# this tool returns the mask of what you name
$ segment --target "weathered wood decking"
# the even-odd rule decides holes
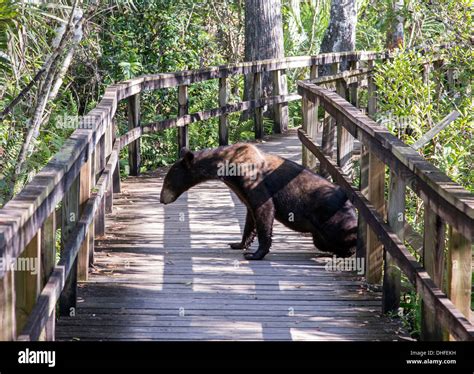
[[[381,315],[381,293],[367,290],[362,278],[353,273],[327,272],[324,267],[328,255],[315,251],[311,238],[291,231],[275,223],[272,250],[264,261],[252,262],[245,261],[240,251],[231,250],[226,243],[239,241],[245,217],[245,208],[223,184],[212,182],[195,187],[173,204],[165,206],[158,202],[164,170],[154,174],[126,180],[114,202],[114,213],[107,217],[107,229],[105,238],[96,241],[96,261],[88,282],[79,284],[79,301],[75,316],[59,319],[57,327],[57,340],[350,340],[398,340],[403,336],[399,323]],[[301,144],[292,132],[290,136],[274,136],[260,147],[265,150],[298,161],[301,157]]]

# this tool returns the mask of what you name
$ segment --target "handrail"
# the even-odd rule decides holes
[[[95,234],[101,236],[104,232],[105,209],[110,208],[105,201],[115,192],[118,173],[118,162],[120,150],[128,146],[130,160],[136,170],[138,164],[139,150],[136,144],[142,135],[174,127],[184,129],[191,123],[218,117],[222,120],[230,113],[249,110],[255,110],[255,123],[261,120],[261,108],[267,105],[275,105],[283,117],[282,106],[301,97],[297,94],[289,94],[279,85],[286,69],[311,67],[311,79],[317,78],[317,67],[323,65],[336,65],[343,61],[348,61],[352,72],[339,74],[329,80],[318,79],[322,81],[336,81],[336,85],[340,85],[342,79],[357,82],[360,76],[369,74],[375,60],[390,57],[390,53],[360,52],[345,52],[271,60],[267,60],[171,73],[148,75],[109,86],[99,104],[81,119],[79,126],[56,155],[17,196],[0,209],[0,259],[10,262],[23,254],[54,214],[57,204],[67,198],[66,211],[79,216],[78,222],[63,222],[63,247],[59,263],[50,269],[42,288],[36,291],[35,302],[21,333],[17,337],[21,340],[37,340],[54,315],[55,305],[64,291],[74,287],[73,270],[77,260],[85,266],[81,270],[87,274],[88,260],[84,246],[94,234],[92,230],[95,220]],[[141,91],[179,87],[179,117],[144,125],[140,124],[139,102],[138,98]],[[251,100],[234,103],[227,103],[226,86],[228,77],[243,74],[252,74],[255,82],[261,82],[261,73],[274,72],[275,89],[273,97],[262,97],[257,88]],[[211,79],[219,79],[219,107],[195,113],[187,113],[187,85]],[[114,116],[121,100],[128,100],[129,118],[129,131],[116,140],[113,135]],[[468,216],[472,213],[472,207],[460,198],[452,200],[446,188],[447,195],[437,211],[452,224],[452,211],[467,209]],[[7,275],[0,267],[0,308],[7,308],[2,304],[9,296],[1,291]],[[472,227],[462,223],[456,222],[462,233],[472,233]],[[416,190],[424,192],[431,184],[423,180]],[[316,94],[310,90],[304,92],[304,100],[312,100]],[[338,118],[345,113],[333,110],[327,107],[327,111]],[[82,186],[83,176],[92,175],[92,181]],[[410,157],[409,170],[418,170],[417,165]],[[0,339],[5,336],[15,339],[16,335],[14,331],[8,335],[0,331]],[[358,67],[359,61],[367,61],[367,69]],[[180,133],[179,141],[186,141],[186,133]],[[366,128],[365,138],[373,135]],[[326,108],[325,103],[321,98],[321,105]],[[390,153],[391,144],[385,151]],[[96,174],[99,178],[95,184]]]
[[[324,77],[307,81],[298,81],[298,91],[303,101],[303,129],[298,129],[298,136],[306,151],[315,156],[319,162],[320,172],[329,174],[337,184],[343,188],[359,213],[359,243],[357,255],[366,259],[366,278],[369,283],[382,283],[383,289],[382,307],[384,312],[397,311],[399,306],[401,282],[400,270],[404,273],[422,298],[422,338],[428,340],[440,340],[445,338],[443,328],[455,339],[474,341],[474,326],[471,320],[471,269],[472,251],[471,243],[474,238],[474,196],[427,161],[415,150],[390,133],[388,129],[374,121],[357,107],[357,90],[349,93],[347,84],[340,80],[336,82],[336,93],[318,85],[330,82],[332,78]],[[404,244],[405,216],[405,187],[409,187],[424,201],[424,228],[422,262],[417,261]],[[359,188],[354,187],[350,177],[352,173],[353,143],[356,138],[361,144],[361,155],[359,159]],[[368,76],[368,114],[375,114],[375,87],[372,76]],[[444,268],[446,225],[449,225],[448,250],[446,255],[448,274],[445,281],[443,274]],[[385,201],[385,166],[390,170],[388,201]],[[323,129],[319,125],[318,106],[327,114],[329,119],[323,121]],[[318,167],[307,155],[303,160],[305,164]],[[333,145],[336,137],[337,162],[333,161]],[[342,78],[358,73],[354,72],[334,75]],[[321,136],[321,146],[317,144]],[[387,222],[383,218],[387,212]],[[446,286],[447,294],[442,291]]]
[[[433,165],[424,159],[419,153],[396,137],[385,127],[378,124],[337,94],[311,83],[298,82],[298,93],[311,101],[319,100],[321,106],[334,117],[338,116],[341,120],[341,124],[356,138],[362,142],[393,170],[402,175],[417,194],[424,199],[428,206],[464,235],[470,239],[474,238],[474,196],[452,180]]]
[[[5,205],[0,211],[0,257],[7,261],[15,260],[22,250],[34,236],[46,218],[60,201],[84,163],[105,132],[106,128],[110,125],[115,114],[119,102],[143,91],[187,85],[207,80],[227,77],[235,75],[266,72],[336,63],[342,61],[365,61],[385,57],[384,53],[366,52],[344,52],[271,60],[266,60],[171,73],[166,73],[144,76],[109,86],[106,90],[103,98],[96,107],[81,119],[80,128],[73,133],[66,143],[56,155],[33,179],[19,194]],[[5,275],[0,268],[0,279]]]

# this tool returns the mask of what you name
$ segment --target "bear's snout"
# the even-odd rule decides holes
[[[171,203],[175,201],[177,197],[175,195],[172,191],[164,187],[163,188],[160,195],[160,203],[165,204],[165,205]]]

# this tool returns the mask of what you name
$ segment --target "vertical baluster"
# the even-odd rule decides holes
[[[22,264],[15,270],[16,307],[17,327],[16,326],[17,333],[20,333],[24,327],[38,297],[41,290],[41,231],[40,229],[25,248],[18,260],[18,264]]]
[[[228,145],[229,139],[228,129],[229,123],[228,118],[228,114],[220,114],[219,121],[219,145]],[[219,78],[219,105],[221,108],[226,106],[228,104],[229,96],[229,82],[227,77]]]
[[[444,267],[444,257],[445,235],[446,228],[444,223],[440,217],[435,213],[425,204],[424,215],[424,228],[423,251],[423,263],[426,270],[434,282],[438,287],[442,288]],[[421,323],[421,340],[443,340],[443,332],[437,322],[436,313],[433,305],[429,305],[423,301],[421,307],[422,312]]]
[[[276,104],[273,108],[274,112],[274,125],[273,129],[274,133],[286,133],[288,130],[288,104],[286,103]],[[287,81],[286,74],[285,70],[274,70],[273,73],[273,96],[287,95]]]
[[[314,103],[303,96],[302,106],[303,118],[303,122],[302,129],[316,142],[320,141],[319,137],[322,131],[322,127],[318,120],[319,98]],[[304,145],[302,147],[302,161],[303,165],[313,171],[317,171],[319,163],[316,157],[312,153],[308,151]],[[310,72],[310,79],[316,79],[318,75],[318,65],[312,65]]]
[[[67,242],[79,219],[79,202],[80,180],[80,174],[75,179],[70,188],[65,194],[63,199],[62,210],[61,235],[61,251],[63,251]],[[77,267],[77,257],[66,280],[64,288],[60,296],[59,303],[59,312],[61,316],[70,316],[75,314],[77,290]]]
[[[322,150],[326,156],[330,159],[334,158],[333,152],[334,154],[334,145],[336,129],[336,126],[334,118],[325,118],[323,127],[322,142],[321,141]],[[330,69],[330,74],[333,75],[338,73],[339,69],[339,63],[332,63]],[[326,177],[329,177],[329,174],[325,170],[321,170],[321,174]],[[326,117],[330,117],[328,113],[326,113]]]
[[[404,240],[405,212],[405,195],[406,189],[405,182],[392,171],[390,173],[390,180],[388,202],[388,222],[393,231],[394,231],[403,243]],[[395,261],[388,251],[384,250],[384,267],[383,290],[383,296],[382,305],[383,313],[393,312],[397,312],[400,304],[401,273]]]
[[[112,213],[113,209],[113,177],[112,175],[107,184],[105,195],[105,209],[106,213]],[[107,164],[113,149],[113,143],[114,123],[114,119],[111,124],[107,128],[105,133],[106,145],[106,162]]]
[[[178,87],[178,116],[181,117],[188,114],[189,107],[188,90],[188,86],[183,85]],[[188,126],[178,126],[178,158],[180,154],[182,147],[189,148],[189,143]]]
[[[96,165],[96,171],[95,184],[98,181],[105,168],[106,164],[105,147],[105,133],[99,141],[97,145],[95,153]],[[105,196],[103,196],[100,203],[96,213],[94,227],[95,236],[100,237],[105,235]]]
[[[337,164],[341,167],[343,172],[350,178],[352,178],[352,158],[354,139],[352,136],[339,121],[336,121],[337,131]],[[343,80],[338,80],[336,84],[338,95],[348,100],[349,98],[349,93],[346,82]]]
[[[472,283],[472,251],[473,249],[471,241],[458,232],[455,228],[449,226],[448,236],[447,285],[447,295],[456,307],[467,319],[472,321],[471,301]],[[454,340],[451,336],[449,340]]]
[[[14,270],[9,270],[4,272],[3,276],[0,280],[0,341],[11,341],[15,339],[17,335],[16,328],[15,297],[15,289]],[[2,260],[2,266],[7,267],[7,261],[5,257]]]
[[[254,131],[256,139],[263,139],[264,134],[263,123],[263,107],[256,107],[254,111]],[[257,100],[261,99],[263,95],[262,88],[262,73],[254,73],[253,90],[253,100]]]
[[[128,112],[128,129],[131,130],[141,126],[140,98],[140,94],[136,94],[129,97],[127,102]],[[138,139],[129,144],[128,148],[129,160],[129,174],[133,176],[138,176],[140,172],[141,157],[140,150],[140,139]]]
[[[53,270],[56,263],[56,213],[53,211],[43,224],[41,231],[41,287],[45,286]],[[54,341],[55,337],[55,318],[56,320],[55,312],[53,312],[46,323],[45,328],[39,340]]]
[[[91,160],[90,156],[86,163],[82,166],[80,174],[79,211],[81,215],[91,195]],[[90,254],[89,256],[90,246],[90,235],[93,235],[93,232],[89,231],[86,235],[84,240],[78,253],[78,279],[81,281],[87,281],[88,277],[89,263]]]
[[[97,216],[99,212],[96,212],[96,215],[89,228],[90,233],[89,238],[89,265],[94,264],[94,256],[95,238],[96,232],[95,227],[95,223],[97,220]],[[95,189],[96,184],[97,164],[97,153],[95,148],[90,156],[91,160],[90,171],[90,183],[91,191]]]
[[[383,217],[384,214],[385,203],[384,196],[385,170],[385,164],[377,158],[373,153],[369,152],[369,168],[368,191],[368,196],[369,200],[372,204]],[[382,282],[383,258],[383,247],[378,240],[377,235],[368,227],[367,236],[366,261],[366,278],[368,283],[376,284]]]
[[[117,162],[113,175],[112,180],[113,178],[113,193],[120,193],[121,191],[120,167],[120,151],[119,154],[117,158]],[[112,135],[112,146],[115,146],[115,144],[117,140],[117,132],[118,132],[116,119],[114,121]]]

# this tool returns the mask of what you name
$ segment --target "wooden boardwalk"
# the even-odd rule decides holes
[[[245,218],[245,208],[223,183],[211,182],[195,187],[174,203],[166,206],[158,203],[164,169],[153,174],[127,179],[122,185],[122,192],[114,199],[114,213],[107,216],[107,229],[105,238],[96,241],[95,264],[88,282],[80,283],[76,316],[59,318],[56,339],[61,340],[373,340],[399,340],[405,337],[399,323],[381,315],[381,293],[366,289],[363,278],[354,273],[325,271],[325,265],[329,255],[318,252],[312,244],[311,238],[288,230],[279,223],[275,223],[272,250],[263,261],[251,262],[244,260],[241,251],[231,250],[226,243],[239,241]],[[287,136],[274,136],[260,146],[264,150],[300,162],[301,146],[294,132]]]

